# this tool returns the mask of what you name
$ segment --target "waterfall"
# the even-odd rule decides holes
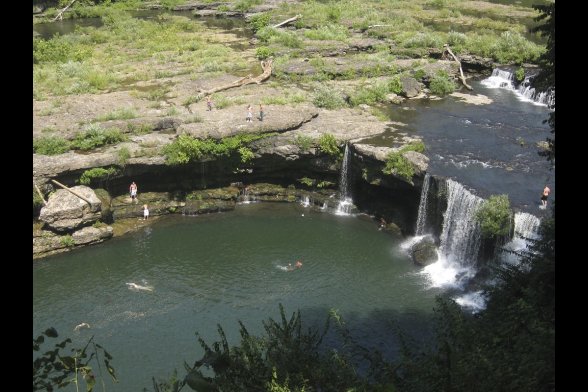
[[[306,195],[301,199],[301,203],[303,207],[309,207],[311,203],[310,199],[308,195]]]
[[[493,71],[491,76],[481,81],[481,83],[487,87],[492,88],[503,88],[513,91],[518,96],[520,100],[548,106],[554,103],[555,98],[555,94],[553,90],[549,90],[544,92],[537,92],[531,85],[532,79],[536,76],[534,75],[526,76],[524,80],[515,88],[515,77],[512,71],[495,68]]]
[[[427,208],[428,196],[430,184],[430,175],[427,173],[425,176],[422,187],[419,206],[418,213],[416,230],[415,235],[417,236],[425,234],[425,227],[427,215]]]
[[[518,264],[520,260],[518,253],[527,250],[529,243],[528,239],[535,239],[539,238],[538,231],[540,224],[540,219],[530,214],[522,212],[517,212],[514,219],[515,223],[514,231],[514,235],[511,241],[504,245],[503,249],[507,251],[502,254],[502,260],[511,264]]]
[[[348,173],[349,155],[349,151],[348,144],[346,144],[342,165],[339,184],[340,196],[342,200],[347,197],[349,192],[348,189],[348,178],[347,180]]]
[[[345,149],[341,170],[341,173],[339,181],[340,200],[336,212],[337,215],[349,215],[353,207],[353,203],[352,199],[349,195],[348,182],[348,169],[350,156],[349,155],[349,148],[347,143]]]
[[[440,241],[440,249],[442,254],[462,265],[473,265],[476,263],[480,246],[481,230],[474,216],[475,212],[482,203],[483,199],[474,195],[467,190],[458,182],[448,179],[447,184],[448,197],[447,208],[445,213]]]
[[[515,237],[537,239],[538,237],[538,231],[540,223],[540,219],[530,214],[522,212],[517,212],[514,219],[515,221],[515,225],[514,229],[515,233]]]

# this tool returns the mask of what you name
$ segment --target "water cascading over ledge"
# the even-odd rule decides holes
[[[555,94],[553,90],[541,92],[532,87],[532,81],[535,75],[526,76],[522,82],[518,84],[516,82],[515,75],[512,70],[495,68],[493,71],[491,76],[483,80],[482,84],[490,88],[501,88],[513,91],[518,95],[521,100],[527,101],[542,105],[551,106],[555,100]]]
[[[349,145],[346,143],[341,169],[339,184],[340,200],[336,212],[337,215],[348,215],[351,213],[353,206],[353,201],[350,194],[349,187],[349,174],[350,154]]]

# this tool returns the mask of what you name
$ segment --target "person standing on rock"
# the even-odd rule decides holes
[[[207,111],[212,111],[213,103],[211,99],[211,97],[210,95],[206,97],[207,109]]]
[[[133,202],[137,202],[137,184],[136,186],[135,182],[132,182],[129,189],[130,191],[130,195],[131,199]]]
[[[149,217],[149,211],[147,203],[146,205],[145,203],[143,207],[144,215],[143,213],[144,217],[144,221],[145,220]]]
[[[262,104],[260,102],[259,109],[259,120],[262,121],[263,121],[264,116],[264,112]]]
[[[541,198],[542,205],[544,209],[547,207],[547,199],[550,193],[550,188],[546,185],[545,185]]]
[[[248,105],[247,112],[248,110],[246,121],[248,122],[252,122],[252,106],[250,105]]]

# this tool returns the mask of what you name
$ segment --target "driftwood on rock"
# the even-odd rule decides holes
[[[250,75],[237,80],[229,84],[217,87],[207,90],[201,90],[197,96],[198,100],[202,99],[203,97],[214,93],[232,88],[255,83],[258,84],[266,80],[271,76],[272,70],[273,59],[269,59],[266,61],[261,61],[261,66],[263,70],[262,74],[254,78]]]
[[[473,90],[473,88],[467,84],[461,65],[461,63],[459,60],[451,50],[448,44],[444,44],[444,49],[443,56],[445,56],[445,52],[446,52],[452,56],[454,60],[458,63],[459,67],[460,75],[460,79],[464,86],[469,90]]]
[[[66,186],[55,180],[50,180],[54,183],[59,186],[68,191],[74,195],[88,203],[91,207],[92,206],[92,202],[85,197],[76,192],[72,190]]]
[[[292,22],[297,20],[298,19],[302,17],[302,15],[300,14],[297,15],[284,21],[273,26],[271,27],[276,28],[277,28],[285,25]]]
[[[33,179],[33,183],[34,187],[36,190],[38,194],[41,198],[45,206],[47,205],[47,201],[45,200],[43,195],[42,193]]]
[[[62,20],[64,18],[62,17],[63,13],[77,0],[72,0],[66,7],[62,9],[52,21],[53,22],[54,22],[58,19]]]

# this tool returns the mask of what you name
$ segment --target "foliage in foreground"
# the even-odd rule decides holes
[[[467,316],[454,301],[438,299],[436,344],[432,347],[424,347],[420,350],[413,346],[405,345],[405,358],[398,370],[396,380],[400,390],[409,392],[468,391],[491,392],[498,391],[555,391],[555,241],[554,220],[550,218],[543,221],[541,229],[542,240],[534,241],[530,251],[521,253],[521,263],[517,266],[508,265],[497,269],[498,283],[485,288],[485,294],[488,298],[487,309],[474,316]]]
[[[53,349],[49,350],[42,354],[37,354],[41,349],[47,338],[57,338],[59,333],[53,328],[49,328],[33,340],[33,353],[35,358],[33,362],[33,391],[51,391],[55,389],[64,387],[70,384],[75,384],[77,390],[81,382],[85,383],[86,391],[92,391],[96,383],[96,376],[100,378],[104,391],[104,382],[102,378],[102,364],[114,382],[117,382],[114,368],[109,364],[113,357],[98,344],[93,341],[93,335],[82,349],[78,348],[67,347],[72,341],[68,338],[54,345]],[[67,354],[68,350],[72,354]]]
[[[338,316],[333,312],[327,317],[324,327],[319,329],[305,328],[302,323],[300,312],[295,312],[288,320],[282,305],[280,303],[280,320],[276,321],[271,318],[263,322],[265,333],[261,338],[250,335],[245,326],[240,322],[240,330],[241,340],[239,346],[229,347],[223,328],[218,326],[219,340],[210,345],[199,337],[200,344],[204,350],[204,355],[192,365],[185,364],[187,375],[180,381],[175,374],[170,381],[153,381],[154,390],[158,392],[180,390],[187,384],[192,390],[205,391],[254,391],[297,392],[318,390],[327,391],[358,391],[373,390],[382,386],[369,383],[360,377],[352,364],[352,353],[325,350],[323,340],[328,331],[333,320],[339,321]],[[214,377],[206,377],[202,371],[203,367],[210,369],[214,372]],[[343,337],[350,346],[354,345],[347,333],[343,331]],[[369,355],[365,350],[362,354]]]

